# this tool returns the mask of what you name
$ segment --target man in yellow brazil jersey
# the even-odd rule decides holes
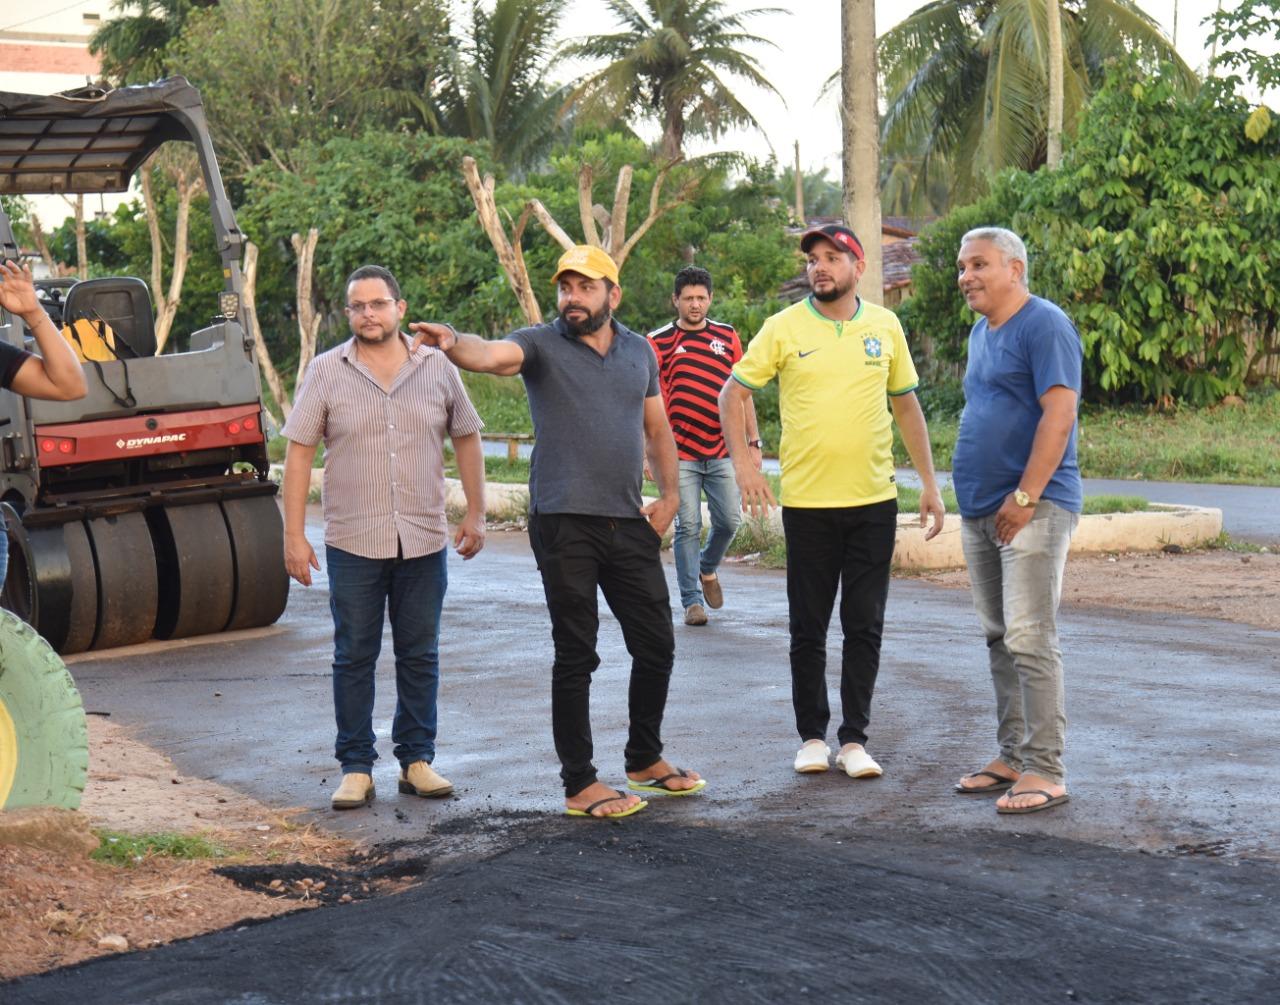
[[[746,442],[743,405],[753,392],[778,378],[781,419],[782,520],[786,543],[793,707],[802,744],[793,764],[798,773],[822,772],[829,768],[826,636],[838,589],[843,637],[838,768],[853,778],[877,777],[883,770],[864,748],[879,658],[897,516],[890,408],[922,484],[920,520],[929,540],[941,531],[945,513],[935,478],[926,422],[914,392],[918,379],[901,326],[893,312],[861,300],[856,289],[865,267],[862,245],[849,227],[834,224],[808,230],[800,239],[812,296],[768,318],[720,393],[721,420],[745,507],[755,517],[777,503],[765,478],[752,464]]]

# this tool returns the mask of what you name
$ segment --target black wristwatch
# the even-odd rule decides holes
[[[763,450],[764,443],[762,439],[754,439],[747,442],[748,447],[755,447],[758,449]]]

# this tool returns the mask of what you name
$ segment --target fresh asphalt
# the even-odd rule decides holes
[[[991,798],[955,795],[951,783],[991,757],[993,716],[984,652],[967,594],[905,579],[893,582],[869,748],[887,769],[881,780],[854,782],[838,774],[794,775],[783,574],[735,565],[724,570],[726,605],[704,629],[677,625],[677,659],[664,734],[672,761],[702,771],[711,784],[694,799],[654,799],[642,814],[619,823],[564,819],[549,728],[550,635],[537,574],[523,534],[496,532],[476,561],[452,560],[444,623],[438,769],[456,784],[455,798],[438,802],[397,795],[388,733],[393,704],[388,640],[375,721],[384,758],[374,771],[379,797],[370,809],[334,815],[326,806],[334,785],[326,580],[294,591],[277,633],[72,660],[88,710],[108,714],[172,757],[183,772],[224,783],[274,806],[302,806],[322,825],[416,861],[425,881],[400,896],[332,907],[59,972],[0,989],[4,1002],[587,1001],[793,1001],[808,997],[855,1001],[1276,1001],[1280,995],[1280,804],[1270,783],[1279,718],[1280,633],[1193,617],[1065,608],[1071,803],[1045,814],[998,818]],[[603,780],[620,783],[625,732],[626,660],[616,622],[604,615],[593,705],[597,758]]]

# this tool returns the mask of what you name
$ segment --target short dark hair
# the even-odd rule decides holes
[[[712,293],[712,276],[706,269],[695,266],[687,266],[678,271],[674,280],[674,288],[673,295],[678,297],[684,288],[691,285],[700,285],[705,287],[709,295]]]
[[[345,288],[349,288],[353,282],[369,279],[380,279],[384,281],[393,298],[398,301],[402,299],[400,286],[393,274],[384,267],[370,264],[361,266],[352,272],[347,280]]]

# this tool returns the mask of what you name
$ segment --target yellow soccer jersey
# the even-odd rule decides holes
[[[852,320],[833,322],[820,314],[809,298],[768,318],[733,371],[733,378],[754,391],[778,377],[782,432],[780,451],[783,502],[787,507],[812,508],[862,506],[895,498],[891,417],[885,396],[906,394],[917,387],[918,378],[900,322],[890,310],[861,301]]]

